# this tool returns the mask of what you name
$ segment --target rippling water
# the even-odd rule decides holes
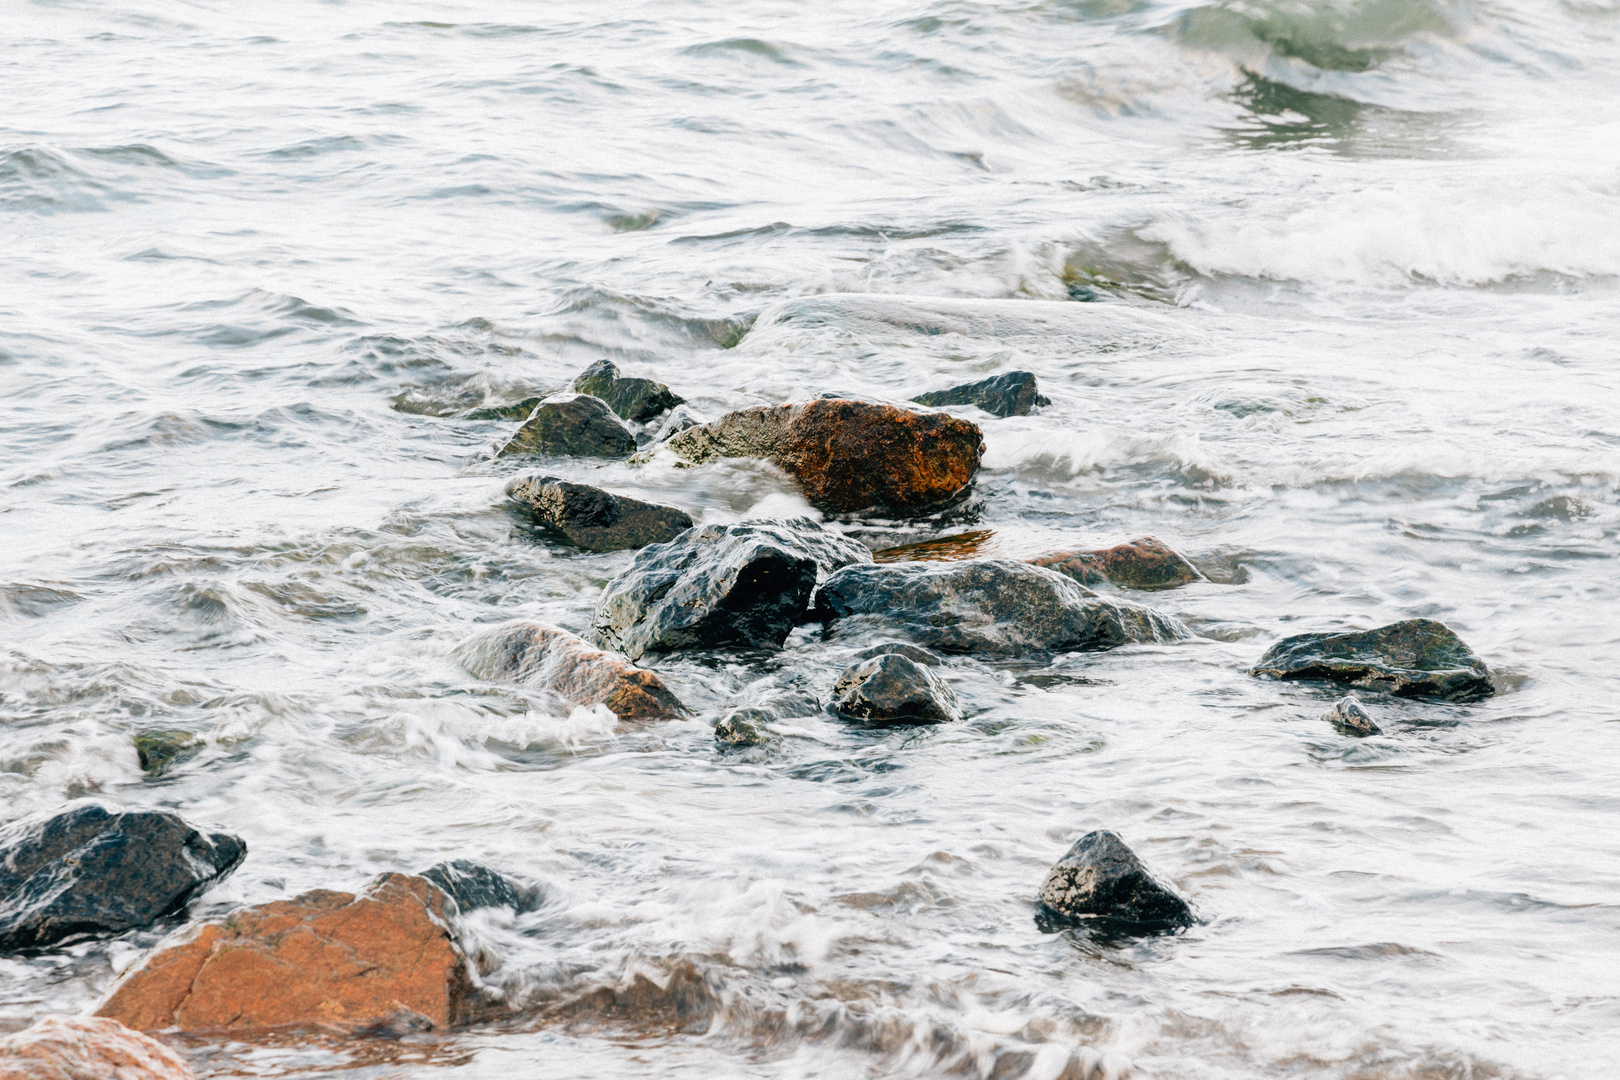
[[[1017,0],[858,4],[296,3],[22,2],[7,11],[0,169],[0,800],[9,819],[88,794],[182,813],[248,839],[249,861],[196,914],[466,856],[542,882],[548,901],[530,915],[471,919],[516,1018],[436,1040],[189,1048],[203,1075],[910,1077],[1416,1080],[1606,1078],[1620,1074],[1620,673],[1620,287],[1620,7],[1604,2]],[[560,387],[599,356],[665,381],[707,413],[835,390],[898,398],[1003,370],[1032,369],[1055,404],[1031,417],[983,421],[989,450],[972,507],[927,529],[850,528],[876,545],[982,528],[1007,552],[1165,537],[1211,580],[1148,598],[1201,633],[1191,643],[950,668],[968,719],[937,729],[870,732],[804,719],[769,754],[718,754],[708,722],[759,679],[825,693],[851,648],[804,629],[778,655],[675,655],[654,663],[702,717],[638,729],[467,673],[453,652],[477,628],[521,616],[583,631],[603,585],[630,560],[548,546],[506,501],[490,447],[515,425],[450,415]],[[1503,692],[1469,707],[1371,700],[1387,734],[1352,741],[1317,719],[1334,694],[1243,674],[1277,636],[1417,616],[1445,619],[1493,666]],[[1111,948],[1036,928],[1032,894],[1066,844],[1093,827],[1112,827],[1193,900],[1204,921],[1184,935]],[[544,467],[721,520],[807,512],[781,473],[745,460],[680,471],[661,458],[641,468],[563,460]],[[0,964],[0,1025],[90,1007],[156,932]],[[130,738],[157,729],[199,733],[207,750],[169,776],[144,780]],[[618,988],[611,1009],[578,1006],[600,987]]]

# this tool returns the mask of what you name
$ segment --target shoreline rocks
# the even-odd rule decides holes
[[[1159,590],[1173,588],[1206,579],[1187,559],[1155,537],[1147,536],[1111,548],[1085,551],[1054,551],[1027,559],[1030,564],[1052,568],[1085,586],[1105,582],[1127,588],[1142,590]]]
[[[1410,697],[1430,697],[1457,703],[1487,698],[1495,692],[1488,667],[1445,624],[1429,619],[1411,619],[1371,630],[1334,633],[1308,633],[1285,638],[1273,645],[1250,671],[1250,675],[1286,680],[1323,680]]]
[[[1109,830],[1096,830],[1078,839],[1049,872],[1039,889],[1038,900],[1048,921],[1070,925],[1089,924],[1108,935],[1130,936],[1170,932],[1190,926],[1195,921],[1188,903],[1167,884],[1159,880],[1117,835]]]
[[[647,378],[621,376],[616,365],[605,358],[592,364],[573,381],[572,388],[575,392],[593,396],[604,401],[613,412],[625,420],[645,422],[684,403],[684,399],[672,393],[666,385]]]
[[[112,1019],[50,1016],[35,1021],[29,1028],[0,1038],[0,1080],[195,1080],[195,1074],[185,1060],[167,1046]]]
[[[543,900],[538,889],[517,882],[481,864],[462,858],[436,864],[418,875],[437,886],[454,901],[461,912],[490,907],[508,907],[519,914],[536,909]]]
[[[873,725],[925,725],[959,720],[961,716],[954,693],[937,674],[928,667],[898,652],[885,652],[863,660],[847,669],[839,676],[833,691],[833,707],[840,716]]]
[[[1014,371],[975,382],[915,396],[911,401],[930,407],[958,405],[974,405],[1000,418],[1028,415],[1034,408],[1050,405],[1051,401],[1039,393],[1035,374],[1025,371]]]
[[[633,434],[601,399],[589,395],[564,393],[550,396],[542,401],[498,454],[502,457],[523,454],[621,459],[633,454],[637,444]]]
[[[623,657],[593,647],[589,642],[569,632],[531,622],[515,622],[478,635],[462,645],[458,651],[464,665],[479,678],[519,682],[549,691],[580,706],[606,705],[620,720],[637,721],[684,719],[690,713],[653,671],[635,667]]]
[[[600,552],[644,547],[649,544],[667,542],[694,525],[690,516],[679,509],[617,495],[600,488],[543,475],[517,478],[508,483],[505,490],[508,497],[529,507],[535,523],[584,550]]]

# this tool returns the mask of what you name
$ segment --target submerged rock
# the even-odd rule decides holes
[[[455,901],[462,912],[487,907],[508,907],[519,913],[535,910],[541,903],[540,890],[519,883],[483,865],[467,860],[458,859],[436,864],[419,875],[436,885]]]
[[[603,489],[548,476],[530,476],[512,480],[506,487],[507,496],[528,506],[536,523],[561,536],[579,548],[599,552],[635,548],[668,541],[694,525],[685,511],[614,494]]]
[[[225,833],[204,834],[173,813],[160,811],[122,811],[94,802],[81,802],[53,815],[25,819],[0,830],[0,952],[41,949],[78,936],[115,934],[150,924],[184,909],[191,899],[235,869],[246,855],[246,844],[237,837]]]
[[[154,776],[161,775],[174,765],[180,764],[198,755],[205,744],[193,733],[182,731],[159,731],[139,734],[133,740],[140,766],[143,771]]]
[[[819,605],[824,617],[834,620],[863,615],[903,629],[914,641],[945,652],[1014,655],[1030,652],[1113,648],[1127,643],[1176,641],[1192,635],[1178,620],[1151,609],[1094,594],[1052,570],[1012,561],[994,559],[937,563],[894,563],[850,566],[832,575],[821,587]]]
[[[1110,830],[1096,830],[1080,838],[1050,870],[1037,895],[1045,916],[1054,921],[1075,923],[1085,921],[1108,934],[1138,934],[1166,932],[1190,926],[1194,921],[1189,905],[1170,886],[1158,880],[1123,841]]]
[[[1025,371],[1014,371],[975,382],[916,396],[911,401],[933,407],[953,405],[975,405],[998,417],[1029,415],[1033,408],[1049,405],[1051,401],[1039,393],[1035,374]]]
[[[1049,567],[1085,585],[1106,582],[1131,589],[1152,590],[1174,588],[1204,578],[1197,569],[1181,555],[1156,538],[1148,536],[1111,548],[1087,551],[1060,551],[1043,554],[1027,560],[1034,565]]]
[[[14,1034],[0,1038],[0,1080],[195,1080],[195,1075],[183,1058],[156,1040],[111,1019],[49,1016]]]
[[[676,435],[668,444],[679,456],[693,463],[738,456],[766,458],[796,478],[809,502],[822,512],[839,514],[873,510],[897,516],[920,515],[953,503],[965,495],[985,449],[978,425],[943,414],[919,412],[876,403],[846,399],[818,399],[806,403],[745,409]]]
[[[579,393],[592,395],[606,402],[613,412],[627,420],[646,421],[683,403],[683,399],[672,393],[667,386],[650,379],[638,377],[621,377],[616,366],[609,360],[603,359],[592,364],[573,382],[573,389]]]
[[[612,458],[625,458],[637,448],[634,436],[600,398],[582,394],[558,394],[547,398],[539,404],[515,435],[500,452],[499,456],[526,454]]]
[[[1381,734],[1382,730],[1362,704],[1353,696],[1347,696],[1340,700],[1322,717],[1344,733],[1355,736],[1362,737]]]
[[[818,577],[844,565],[871,560],[869,550],[807,519],[706,526],[689,531],[672,541],[642,549],[626,572],[609,584],[596,611],[593,626],[598,643],[635,658],[647,651],[730,646],[779,647],[795,626],[806,620]]]
[[[960,718],[954,694],[941,678],[928,667],[898,653],[886,653],[865,660],[847,669],[839,676],[833,691],[833,705],[840,715],[874,724],[919,725],[954,721]]]
[[[1431,619],[1411,619],[1372,630],[1342,633],[1294,635],[1273,644],[1249,674],[1286,680],[1319,679],[1406,696],[1430,697],[1459,702],[1477,700],[1495,693],[1488,668],[1446,625]]]
[[[515,622],[481,634],[462,645],[459,652],[465,666],[482,679],[516,681],[557,694],[564,699],[586,707],[603,704],[622,720],[656,720],[683,719],[688,711],[653,671],[635,667],[622,657],[600,650],[572,633],[530,622]]]
[[[766,745],[769,740],[768,722],[776,718],[765,709],[756,707],[745,707],[728,710],[716,724],[714,732],[716,741],[726,748],[740,748]]]
[[[449,922],[445,893],[425,878],[392,873],[377,876],[359,895],[318,889],[287,900],[238,909],[221,921],[195,925],[152,952],[116,988],[96,1013],[140,1030],[233,1031],[322,1028],[343,1031],[443,1031],[459,1021],[470,991],[469,967]]]
[[[706,418],[688,405],[683,404],[673,408],[660,424],[652,436],[652,442],[661,443],[688,429],[700,426],[708,422]]]
[[[546,398],[539,396],[526,398],[515,403],[505,405],[483,406],[469,410],[462,417],[471,420],[512,420],[523,421],[529,419],[535,410]]]
[[[855,654],[856,658],[864,660],[887,655],[895,655],[902,656],[916,663],[931,667],[943,664],[943,659],[929,650],[913,644],[898,642],[885,642],[861,650]]]

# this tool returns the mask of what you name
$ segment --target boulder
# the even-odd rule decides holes
[[[622,720],[666,720],[686,718],[687,710],[654,672],[636,667],[623,657],[602,651],[572,633],[530,622],[515,622],[484,633],[464,643],[458,651],[465,666],[479,678],[519,682],[554,693],[568,701],[587,707],[604,704]]]
[[[1495,693],[1488,667],[1446,625],[1431,619],[1411,619],[1371,630],[1340,633],[1295,635],[1274,643],[1249,674],[1285,680],[1306,679],[1345,683],[1359,688],[1386,691],[1399,696],[1428,697],[1457,702],[1476,700]]]
[[[185,731],[157,731],[136,735],[133,740],[141,770],[153,776],[163,775],[170,767],[186,762],[200,753],[204,744],[196,735]]]
[[[841,566],[871,560],[869,549],[804,518],[781,522],[767,521],[709,525],[688,531],[670,542],[642,548],[627,571],[607,586],[592,622],[598,643],[636,658],[648,651],[735,646],[778,648],[795,626],[807,620],[818,578]]]
[[[1049,567],[1084,585],[1106,582],[1126,588],[1152,590],[1173,588],[1205,578],[1184,557],[1156,538],[1149,536],[1110,548],[1090,551],[1060,551],[1047,553],[1027,560],[1034,565]]]
[[[1359,737],[1363,737],[1381,734],[1382,730],[1362,704],[1353,696],[1347,696],[1337,702],[1322,718],[1346,734]]]
[[[1122,840],[1110,830],[1096,830],[1080,838],[1050,870],[1039,890],[1038,899],[1048,920],[1063,923],[1086,923],[1108,934],[1137,934],[1167,932],[1190,926],[1195,921],[1189,906],[1170,886],[1157,879]]]
[[[924,540],[873,551],[874,561],[881,563],[905,561],[940,561],[963,560],[999,554],[994,549],[994,530],[972,530],[967,532]]]
[[[195,1075],[183,1058],[156,1040],[111,1019],[51,1016],[36,1021],[28,1028],[0,1039],[0,1080],[195,1080]]]
[[[1137,642],[1167,642],[1192,636],[1178,620],[1151,609],[1096,595],[1053,570],[1007,560],[873,564],[849,566],[830,576],[820,587],[819,612],[829,621],[861,616],[882,626],[896,626],[917,642],[943,652],[1017,655],[1031,652],[1106,649]]]
[[[761,746],[768,742],[769,730],[767,725],[774,717],[766,709],[754,707],[729,709],[716,724],[714,733],[716,741],[724,748],[739,748]]]
[[[683,399],[672,393],[667,386],[650,379],[637,377],[621,377],[616,366],[609,360],[603,359],[592,364],[573,382],[573,389],[579,393],[591,395],[602,400],[618,415],[627,420],[644,422],[683,403]]]
[[[745,456],[767,459],[793,476],[812,505],[826,513],[840,514],[871,510],[902,517],[926,514],[963,498],[979,466],[984,447],[979,426],[951,416],[850,399],[818,399],[805,403],[745,409],[676,435],[668,444],[681,458],[696,463],[723,457]]]
[[[957,405],[974,405],[998,417],[1026,416],[1036,407],[1051,405],[1050,400],[1039,393],[1035,374],[1025,371],[1014,371],[982,380],[920,395],[910,400],[920,404],[933,407]]]
[[[556,394],[542,401],[498,455],[531,454],[608,458],[625,458],[637,448],[634,436],[600,399],[584,394]]]
[[[539,890],[517,882],[488,867],[468,860],[457,859],[437,864],[423,872],[420,876],[436,885],[456,902],[458,909],[463,912],[486,907],[508,907],[518,914],[539,908],[542,899]]]
[[[673,408],[660,424],[652,436],[652,442],[661,443],[688,429],[702,425],[708,422],[706,418],[688,405],[683,404]]]
[[[160,945],[116,987],[97,1013],[139,1030],[230,1032],[320,1028],[345,1032],[446,1030],[460,1019],[471,991],[468,965],[450,924],[446,894],[425,878],[391,873],[378,876],[359,894],[316,889],[292,899],[239,909],[220,921],[194,925]]]
[[[162,811],[124,811],[88,800],[51,815],[25,819],[0,830],[0,952],[41,949],[79,936],[115,934],[150,924],[184,909],[191,899],[235,869],[247,854],[243,840],[225,833],[204,834],[174,813]]]
[[[841,716],[873,724],[904,725],[924,725],[958,720],[960,715],[953,692],[933,670],[903,655],[886,653],[862,661],[845,670],[838,678],[833,691],[833,706]]]
[[[513,479],[505,488],[507,496],[529,507],[535,523],[584,550],[600,552],[643,547],[648,544],[667,542],[694,525],[691,518],[685,511],[614,494],[603,489],[550,476],[532,476]]]

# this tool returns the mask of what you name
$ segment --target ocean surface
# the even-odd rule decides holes
[[[200,1075],[296,1078],[983,1078],[987,1080],[1610,1080],[1620,1074],[1620,12],[1615,0],[1030,0],[539,2],[14,0],[0,28],[0,820],[86,798],[175,811],[247,839],[249,858],[192,916],[468,857],[541,885],[537,912],[478,911],[467,922],[513,1018],[439,1037],[184,1045]],[[514,472],[544,470],[681,507],[704,523],[811,513],[782,472],[742,459],[695,468],[493,458],[516,424],[457,415],[561,388],[599,357],[667,383],[706,415],[836,391],[896,400],[1007,370],[1033,370],[1053,405],[1024,418],[975,418],[989,447],[972,501],[950,518],[918,524],[834,523],[876,547],[976,529],[1003,553],[1113,544],[1151,533],[1186,553],[1210,580],[1141,598],[1198,631],[1191,642],[948,667],[966,719],[932,729],[861,730],[826,717],[787,722],[770,752],[722,753],[710,730],[721,709],[764,679],[825,695],[852,650],[807,626],[780,651],[648,657],[698,717],[641,727],[467,672],[455,649],[479,630],[524,617],[579,631],[631,553],[581,554],[544,540],[501,490]],[[1281,635],[1443,619],[1492,666],[1500,693],[1470,706],[1365,697],[1386,733],[1352,740],[1320,720],[1334,690],[1245,674]],[[1092,828],[1112,828],[1194,904],[1202,921],[1186,933],[1112,945],[1036,926],[1034,893],[1051,862]],[[0,1030],[93,1005],[168,927],[0,963]],[[155,780],[140,772],[131,738],[157,729],[195,732],[204,753]]]

